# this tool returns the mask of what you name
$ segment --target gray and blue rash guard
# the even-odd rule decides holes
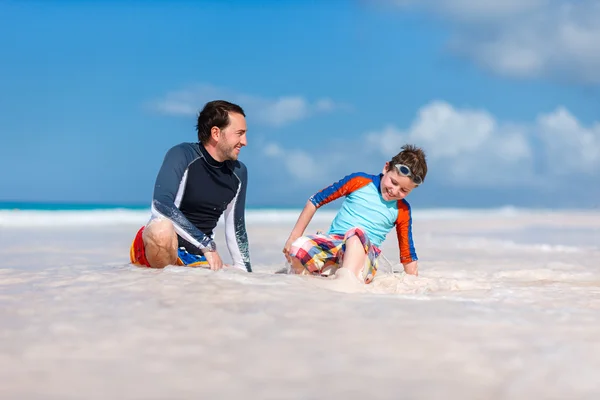
[[[178,236],[179,246],[194,254],[202,254],[202,250],[216,248],[213,238],[213,231],[224,212],[225,232],[227,245],[234,264],[251,272],[248,241],[245,223],[245,205],[247,182],[247,168],[241,161],[217,162],[200,143],[182,143],[173,147],[167,152],[157,177],[155,185],[152,206],[152,217],[169,218],[173,224]]]

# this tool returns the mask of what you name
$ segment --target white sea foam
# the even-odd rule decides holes
[[[222,398],[275,399],[354,398],[394,399],[398,398],[489,399],[594,399],[600,396],[597,373],[600,369],[600,213],[589,211],[565,212],[551,211],[427,211],[414,219],[413,233],[420,264],[419,277],[393,273],[385,260],[374,283],[364,287],[350,280],[274,274],[285,265],[281,250],[298,213],[290,211],[248,211],[248,224],[254,274],[228,269],[215,273],[208,270],[179,267],[151,270],[127,265],[129,246],[139,224],[146,221],[147,212],[117,211],[60,213],[30,212],[36,221],[19,220],[21,213],[3,213],[0,236],[0,399],[99,399]],[[394,233],[382,246],[384,257],[399,271]],[[331,214],[321,213],[307,231],[327,226]],[[222,225],[217,230],[217,241],[223,243]],[[225,249],[221,256],[230,261]]]
[[[9,227],[13,228],[22,227],[28,228],[33,227],[47,227],[54,228],[80,226],[105,226],[109,225],[144,224],[148,219],[150,215],[150,210],[108,209],[110,210],[88,210],[80,211],[54,210],[50,211],[42,210],[0,210],[0,227]]]
[[[150,209],[144,210],[136,210],[121,208],[115,209],[81,210],[0,210],[0,227],[9,227],[13,228],[22,227],[55,227],[127,225],[132,224],[138,225],[146,223],[150,216]],[[547,218],[566,212],[553,210],[518,209],[513,207],[504,207],[495,209],[419,209],[413,210],[413,219],[420,221],[432,220],[434,221],[479,220],[492,217],[508,221],[525,217]],[[301,211],[300,209],[249,209],[246,213],[246,219],[249,224],[276,224],[295,223]],[[314,222],[330,222],[336,211],[332,209],[322,209],[317,212],[314,218]],[[572,211],[567,214],[577,218],[594,212],[578,211]]]

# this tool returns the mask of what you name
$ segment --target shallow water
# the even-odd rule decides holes
[[[216,272],[180,267],[152,270],[127,265],[128,247],[138,226],[134,221],[85,227],[71,222],[68,226],[0,225],[0,399],[195,399],[199,398],[298,399],[344,398],[355,399],[597,399],[600,391],[600,213],[519,213],[499,214],[474,213],[465,215],[415,216],[414,235],[420,262],[419,278],[391,272],[385,261],[373,285],[355,286],[343,280],[274,274],[284,265],[281,249],[294,221],[248,219],[254,274],[233,270]],[[383,246],[383,255],[394,264],[398,253],[393,232]],[[310,229],[327,228],[326,220],[319,220]]]

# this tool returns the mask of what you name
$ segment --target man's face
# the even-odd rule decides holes
[[[400,200],[405,198],[417,185],[412,181],[410,177],[403,176],[398,173],[394,167],[391,171],[387,171],[387,163],[383,171],[384,174],[381,180],[380,186],[383,199],[386,201],[395,200]]]
[[[241,148],[247,145],[246,132],[247,129],[245,117],[243,115],[236,113],[229,113],[230,124],[220,132],[219,140],[217,146],[223,160],[237,160],[239,156]]]

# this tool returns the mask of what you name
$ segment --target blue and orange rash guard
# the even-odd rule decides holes
[[[171,148],[166,154],[155,183],[152,205],[152,218],[167,218],[172,222],[178,237],[178,247],[184,247],[190,254],[201,254],[204,249],[216,247],[213,238],[213,231],[224,212],[224,218],[226,243],[234,264],[251,272],[251,268],[248,241],[245,223],[245,204],[247,184],[247,168],[241,161],[216,162],[200,143],[182,143]]]
[[[398,240],[401,264],[405,264],[418,260],[413,241],[411,209],[409,203],[405,200],[397,200],[385,201],[381,193],[380,184],[383,174],[377,175],[371,175],[359,172],[349,175],[311,196],[309,200],[318,208],[343,196],[345,200],[332,222],[328,233],[344,235],[352,227],[360,227],[365,230],[370,240],[375,246],[380,247],[390,230],[395,227]]]

